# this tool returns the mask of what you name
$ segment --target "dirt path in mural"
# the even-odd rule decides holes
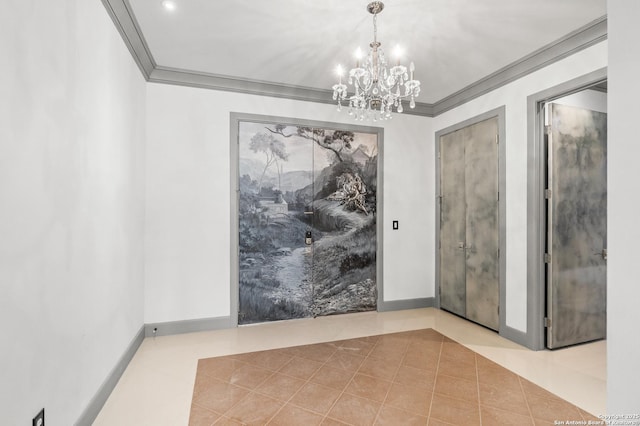
[[[270,296],[273,299],[285,299],[295,301],[307,307],[310,306],[312,299],[311,271],[312,261],[312,252],[310,247],[301,247],[293,250],[290,255],[282,256],[275,260],[276,272],[276,278],[279,282],[281,286],[274,288]]]

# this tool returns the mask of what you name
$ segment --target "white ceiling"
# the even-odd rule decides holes
[[[152,56],[158,66],[243,79],[309,88],[328,89],[335,83],[334,67],[340,63],[347,67],[353,66],[353,53],[359,45],[365,52],[373,38],[372,16],[366,10],[367,0],[260,0],[175,0],[177,10],[169,12],[163,8],[161,0],[128,0]],[[417,78],[423,83],[419,102],[433,104],[533,52],[606,15],[606,0],[386,0],[383,12],[378,15],[378,38],[389,57],[395,45],[399,44],[406,50],[406,61],[415,61]]]

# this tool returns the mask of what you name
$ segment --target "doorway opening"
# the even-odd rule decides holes
[[[533,349],[555,349],[606,338],[606,138],[607,134],[606,105],[606,68],[528,97],[529,119],[528,250],[528,346]]]

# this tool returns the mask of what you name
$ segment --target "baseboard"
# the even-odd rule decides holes
[[[225,317],[219,317],[177,321],[154,323],[145,324],[145,337],[152,337],[206,331],[231,328],[235,327],[230,316]]]
[[[430,297],[428,298],[424,298],[408,299],[388,301],[384,301],[378,304],[377,310],[380,312],[395,311],[421,308],[434,307],[435,305],[435,298]]]
[[[90,426],[95,420],[133,357],[144,340],[144,326],[142,326],[133,339],[123,354],[109,374],[76,422],[74,426]]]
[[[504,338],[513,342],[521,345],[533,350],[537,350],[539,349],[531,347],[528,337],[527,333],[521,331],[505,325],[500,327],[499,335]]]

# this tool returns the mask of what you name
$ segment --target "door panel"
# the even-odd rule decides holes
[[[548,133],[548,182],[552,197],[548,202],[548,227],[547,248],[551,261],[547,268],[547,314],[552,324],[547,330],[547,347],[555,348],[606,338],[606,226],[607,216],[606,145],[607,121],[605,113],[556,104],[547,105],[550,110],[550,127]]]
[[[440,249],[440,307],[461,316],[466,316],[466,257],[465,252],[466,230],[465,181],[464,132],[461,130],[442,136],[440,140],[441,174]]]
[[[465,129],[467,133],[465,155],[466,185],[466,199],[467,209],[466,220],[467,264],[466,271],[467,293],[466,298],[467,318],[495,330],[499,329],[499,270],[498,251],[499,247],[498,228],[498,146],[496,136],[498,132],[498,118],[478,123]]]
[[[309,307],[312,299],[311,268],[313,253],[305,244],[305,232],[312,227],[311,219],[304,214],[305,208],[311,204],[312,198],[311,191],[304,191],[313,186],[313,147],[311,143],[301,143],[290,138],[283,138],[270,132],[264,123],[239,122],[239,285],[238,324],[308,317],[312,315]]]

